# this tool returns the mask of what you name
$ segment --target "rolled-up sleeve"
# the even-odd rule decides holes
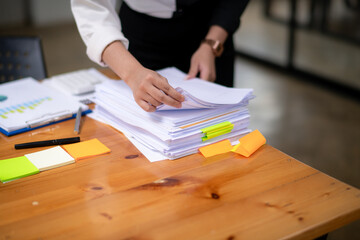
[[[122,33],[120,21],[117,13],[115,9],[116,2],[113,0],[71,0],[71,6],[72,12],[82,39],[87,47],[86,53],[91,60],[102,66],[106,66],[104,62],[102,62],[102,54],[105,48],[111,43],[115,41],[121,41],[127,49],[129,43]]]
[[[240,24],[240,18],[246,7],[249,1],[250,0],[220,0],[215,8],[210,22],[210,26],[213,25],[217,25],[223,28],[230,34],[232,34],[236,31]]]

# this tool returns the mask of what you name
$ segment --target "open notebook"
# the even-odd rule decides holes
[[[41,84],[31,77],[22,79],[6,83],[0,85],[0,95],[5,96],[5,100],[0,102],[0,132],[8,136],[31,130],[57,122],[75,117],[75,116],[80,106],[84,115],[85,114],[91,112],[87,105],[83,104],[72,98],[48,87]]]

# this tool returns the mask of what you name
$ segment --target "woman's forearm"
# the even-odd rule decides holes
[[[102,55],[102,61],[108,65],[115,73],[129,85],[127,81],[131,76],[133,74],[141,68],[143,67],[128,51],[123,44],[119,41],[114,41],[105,48]]]

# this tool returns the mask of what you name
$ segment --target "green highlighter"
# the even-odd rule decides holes
[[[22,157],[17,157],[8,159],[0,160],[0,181],[4,183],[9,181],[28,176],[38,173],[39,173],[39,169],[38,169],[24,156],[20,156]]]

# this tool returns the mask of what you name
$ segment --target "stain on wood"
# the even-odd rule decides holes
[[[325,192],[327,193],[322,194],[322,196],[327,197],[331,194],[329,192]]]
[[[104,187],[99,184],[95,183],[90,183],[86,184],[87,185],[81,187],[84,191],[89,192],[99,191],[104,190]]]
[[[112,216],[107,213],[100,213],[100,215],[108,219],[108,220],[112,220]]]
[[[125,156],[125,159],[133,159],[139,157],[139,155],[137,154],[133,154],[135,155],[129,155]]]
[[[280,207],[274,204],[272,204],[268,202],[266,202],[265,205],[266,207],[273,208],[277,208],[277,209]]]
[[[211,197],[214,199],[218,199],[221,197],[216,193],[211,193]]]
[[[165,178],[163,179],[157,180],[151,183],[145,184],[135,188],[136,189],[150,190],[159,189],[166,187],[170,187],[177,186],[181,184],[181,182],[179,179],[173,178]]]
[[[290,203],[286,203],[283,207],[287,207],[293,205],[293,202],[288,202]]]
[[[85,196],[92,198],[98,198],[103,196],[109,193],[107,188],[102,185],[101,185],[98,183],[89,183],[80,187],[82,191],[86,192],[88,194]]]

